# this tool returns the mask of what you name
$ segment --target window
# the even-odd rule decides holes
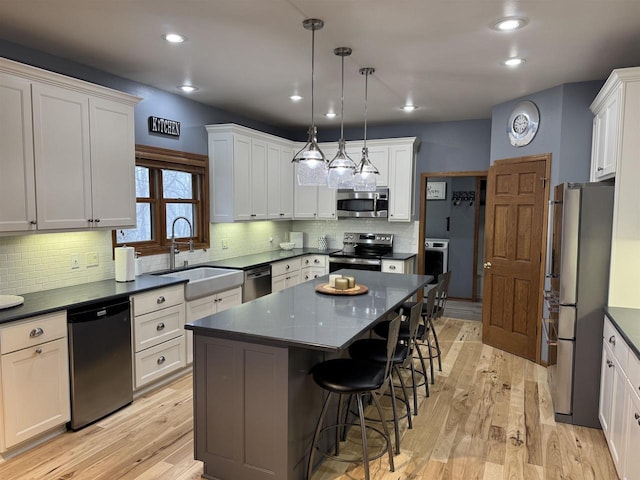
[[[137,145],[135,170],[137,227],[132,229],[119,229],[114,231],[113,238],[114,246],[126,245],[133,246],[142,255],[168,253],[172,231],[178,241],[187,241],[192,237],[196,248],[209,248],[208,167],[208,156]],[[193,233],[188,225],[192,225]]]

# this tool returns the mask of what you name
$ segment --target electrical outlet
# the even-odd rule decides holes
[[[227,239],[222,239],[222,249],[227,249],[229,248]]]
[[[80,258],[79,254],[72,254],[71,257],[71,269],[79,269],[80,267]]]
[[[86,263],[87,267],[91,267],[98,266],[99,264],[99,260],[98,253],[96,252],[88,252],[86,255]]]

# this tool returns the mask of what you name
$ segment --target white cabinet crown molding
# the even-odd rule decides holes
[[[243,126],[232,123],[228,123],[224,124],[218,124],[204,125],[208,133],[231,133],[247,135],[255,139],[259,139],[271,143],[278,143],[284,146],[293,146],[294,142],[290,140]]]
[[[33,81],[56,86],[101,98],[115,100],[133,106],[140,102],[143,98],[89,82],[49,71],[14,61],[4,58],[0,58],[0,72],[24,78]]]

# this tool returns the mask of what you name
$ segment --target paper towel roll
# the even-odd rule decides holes
[[[135,252],[133,247],[114,247],[115,265],[115,280],[118,282],[124,282],[133,281],[135,278]]]

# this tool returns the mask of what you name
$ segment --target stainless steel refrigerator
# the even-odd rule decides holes
[[[613,183],[564,183],[555,187],[553,205],[553,221],[551,245],[550,278],[551,292],[546,299],[551,299],[549,329],[549,366],[548,371],[556,421],[591,427],[600,428],[598,416],[603,320],[603,308],[607,303],[614,194]]]

